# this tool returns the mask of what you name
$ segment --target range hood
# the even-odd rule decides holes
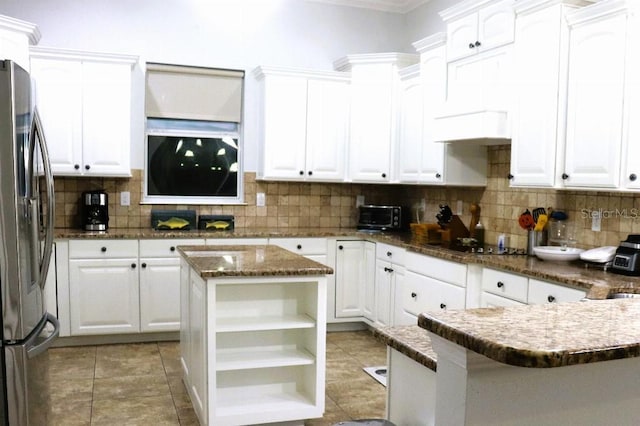
[[[434,140],[437,142],[461,144],[462,143],[478,145],[502,145],[511,143],[511,133],[508,110],[504,109],[474,109],[461,112],[450,112],[434,116]]]

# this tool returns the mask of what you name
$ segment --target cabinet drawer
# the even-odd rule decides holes
[[[522,302],[527,304],[528,286],[528,278],[526,277],[501,271],[485,268],[482,273],[482,290],[490,293]]]
[[[459,263],[409,252],[405,257],[405,265],[407,270],[435,278],[442,281],[457,285],[462,287],[466,287],[467,275],[467,266]]]
[[[139,245],[140,257],[179,257],[179,254],[175,247],[182,245],[205,245],[205,239],[152,239],[150,240],[140,240]]]
[[[446,309],[464,309],[465,305],[465,292],[464,288],[441,281],[409,271],[406,271],[404,280],[402,284],[401,299],[402,306],[405,311],[416,316],[422,312],[443,310]]]
[[[324,238],[271,238],[268,243],[281,247],[298,254],[303,255],[308,255],[327,254],[327,240]]]
[[[268,238],[206,238],[206,245],[217,245],[215,246],[224,245],[268,245]]]
[[[529,279],[528,300],[528,304],[537,304],[578,301],[586,296],[586,291],[534,279]]]
[[[69,240],[69,258],[73,259],[81,258],[85,259],[92,258],[138,258],[138,240],[100,240]]]
[[[376,243],[376,258],[390,262],[397,265],[405,265],[405,260],[406,250],[392,245],[381,243]]]
[[[505,307],[522,306],[526,305],[525,303],[510,299],[505,297],[499,296],[486,292],[482,292],[481,299],[481,307]]]

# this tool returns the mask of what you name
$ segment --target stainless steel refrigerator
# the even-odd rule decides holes
[[[29,74],[11,60],[1,60],[0,65],[0,307],[1,311],[0,368],[0,424],[13,425],[46,425],[49,409],[48,348],[59,334],[58,320],[46,311],[43,292],[52,251],[54,214],[53,181],[45,142],[37,113],[33,105],[32,86]]]

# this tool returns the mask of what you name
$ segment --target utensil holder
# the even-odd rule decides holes
[[[527,255],[535,255],[533,248],[539,246],[543,246],[547,244],[547,230],[539,231],[529,230],[527,238]]]

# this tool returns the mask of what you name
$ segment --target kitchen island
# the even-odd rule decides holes
[[[326,275],[333,273],[333,269],[275,246],[239,246],[181,246],[181,315],[180,346],[184,381],[201,425],[230,425],[272,423],[302,424],[304,419],[321,417],[324,409],[325,344],[326,320]]]

